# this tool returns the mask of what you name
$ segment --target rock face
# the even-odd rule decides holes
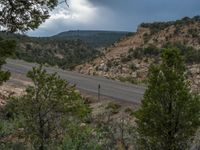
[[[90,62],[76,67],[75,70],[81,73],[86,74],[102,76],[109,78],[116,79],[123,79],[123,81],[136,81],[136,83],[141,83],[145,82],[148,71],[150,65],[159,63],[159,60],[156,60],[152,57],[147,57],[147,56],[140,58],[135,59],[128,57],[130,49],[134,50],[138,48],[145,48],[152,45],[156,47],[156,48],[160,48],[167,43],[179,43],[184,45],[193,47],[195,49],[200,49],[200,17],[195,17],[191,19],[186,18],[179,20],[175,22],[159,23],[149,24],[144,24],[139,27],[136,33],[123,39],[117,43],[110,47],[105,49],[102,56],[97,58]],[[196,90],[199,88],[199,72],[200,64],[196,63],[192,65],[187,65],[189,73],[189,79],[191,83],[192,88]]]
[[[188,66],[188,71],[189,69],[188,73],[189,71],[189,79],[191,83],[191,88],[195,90],[200,93],[200,64],[194,64],[196,65],[192,65]]]

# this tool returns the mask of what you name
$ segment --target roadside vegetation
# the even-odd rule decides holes
[[[19,34],[3,33],[1,32],[0,34],[2,38],[6,38],[9,39],[14,40],[17,42],[16,47],[16,49],[12,57],[13,58],[17,59],[21,59],[30,62],[34,62],[42,64],[46,64],[52,66],[57,66],[64,69],[73,69],[73,67],[91,60],[98,56],[101,52],[97,50],[96,49],[89,46],[87,44],[80,40],[68,40],[62,39],[59,40],[51,38],[37,38],[20,35]]]
[[[195,137],[200,126],[200,99],[199,94],[191,93],[185,75],[185,66],[182,58],[177,48],[165,49],[162,53],[162,64],[152,66],[149,72],[147,84],[148,88],[145,94],[140,107],[136,110],[128,108],[124,111],[127,115],[118,115],[118,118],[113,117],[119,113],[121,107],[118,103],[111,102],[104,108],[108,110],[97,115],[92,114],[93,110],[86,99],[79,94],[74,86],[70,86],[67,82],[63,80],[56,74],[47,74],[45,70],[41,66],[30,71],[27,75],[32,81],[33,85],[27,87],[26,91],[22,96],[16,97],[11,97],[7,99],[6,104],[1,110],[0,136],[0,146],[4,149],[13,149],[17,147],[20,149],[68,149],[83,150],[87,149],[91,150],[136,149],[140,150],[149,149],[168,149],[173,150],[188,149],[192,146],[199,146]]]
[[[116,149],[121,150],[133,149],[140,150],[185,150],[193,148],[199,149],[198,134],[200,123],[200,100],[199,93],[194,93],[190,90],[185,72],[185,65],[180,51],[176,48],[169,46],[160,52],[150,49],[145,49],[142,55],[161,56],[161,63],[157,65],[153,65],[149,71],[147,83],[148,87],[146,91],[140,107],[135,111],[128,109],[124,110],[131,115],[117,118],[111,117],[119,112],[120,105],[110,102],[106,108],[107,112],[101,114],[94,117],[92,114],[92,110],[85,99],[76,91],[76,87],[68,84],[67,81],[63,80],[56,74],[49,74],[44,70],[42,66],[35,68],[28,72],[27,77],[31,79],[32,83],[21,96],[9,96],[6,100],[5,105],[0,107],[0,149],[6,150],[13,149],[23,150],[27,149],[34,150],[70,150],[112,150]],[[49,17],[49,12],[58,4],[58,0],[40,1],[33,0],[27,1],[12,1],[10,0],[6,3],[1,2],[4,14],[0,22],[9,32],[24,31],[36,28]],[[15,42],[7,39],[0,39],[0,85],[9,79],[10,73],[1,70],[2,65],[6,63],[5,59],[13,54],[16,46]],[[28,18],[21,15],[28,10]],[[17,19],[13,18],[16,14],[20,17]],[[39,6],[38,10],[31,6]],[[43,7],[48,7],[43,13]],[[13,10],[17,9],[19,11],[8,11],[9,9]],[[189,61],[197,61],[193,58]],[[131,69],[136,69],[132,65]]]
[[[145,93],[140,109],[135,113],[136,118],[137,130],[139,134],[139,143],[140,149],[153,149],[157,150],[164,149],[176,150],[183,149],[190,149],[192,138],[195,134],[200,124],[199,111],[200,113],[200,100],[198,95],[191,93],[189,88],[188,83],[184,74],[185,70],[185,66],[183,62],[182,58],[177,49],[165,49],[162,53],[162,63],[159,65],[155,65],[151,67],[148,76],[148,88]]]

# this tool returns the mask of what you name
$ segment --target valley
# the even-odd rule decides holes
[[[87,62],[101,55],[102,51],[102,47],[112,45],[115,41],[119,40],[129,32],[107,31],[69,31],[67,32],[61,33],[52,37],[31,37],[24,35],[17,34],[13,34],[1,32],[0,34],[2,38],[6,38],[16,40],[17,44],[16,51],[13,58],[21,59],[30,62],[35,62],[52,66],[56,66],[63,69],[72,70],[76,66]]]

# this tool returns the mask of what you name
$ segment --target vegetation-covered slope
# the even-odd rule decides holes
[[[83,42],[79,40],[68,40],[58,41],[50,39],[47,40],[25,41],[19,43],[16,53],[17,58],[32,62],[45,63],[53,66],[56,65],[64,69],[70,69],[77,65],[85,62],[96,56],[98,53],[98,51],[88,46]]]
[[[88,61],[92,59],[97,56],[100,52],[96,49],[101,47],[109,46],[120,39],[128,33],[126,32],[104,31],[69,31],[65,32],[59,34],[52,37],[41,37],[43,38],[29,37],[24,35],[14,34],[10,34],[1,32],[0,35],[2,37],[4,37],[17,40],[18,45],[16,51],[16,55],[15,55],[18,59],[22,59],[26,61],[32,62],[45,63],[51,65],[56,65],[65,69],[71,69],[75,66]]]
[[[106,47],[111,45],[122,38],[123,37],[128,34],[128,32],[110,31],[104,31],[80,30],[73,30],[71,31],[63,32],[56,35],[51,38],[57,39],[74,40],[78,40],[78,39],[83,41],[88,44],[89,44],[89,46],[96,48]]]
[[[186,17],[181,20],[176,21],[172,22],[160,22],[149,24],[144,23],[140,25],[136,33],[131,36],[127,37],[110,47],[105,50],[104,55],[100,57],[95,59],[91,62],[77,67],[76,70],[82,73],[94,75],[104,76],[108,78],[117,79],[123,81],[127,81],[133,83],[145,83],[149,67],[152,64],[160,63],[160,53],[163,48],[171,47],[175,47],[180,49],[181,55],[185,57],[187,64],[192,85],[194,89],[197,89],[200,85],[199,81],[200,79],[200,16],[195,17],[191,18]]]
[[[65,69],[70,69],[77,65],[85,62],[95,57],[99,54],[99,51],[87,45],[87,44],[80,40],[58,40],[50,38],[33,38],[31,37],[14,34],[10,34],[4,33],[1,32],[0,37],[5,37],[16,40],[17,42],[17,46],[15,54],[16,58],[25,60],[26,61],[52,65],[53,66],[58,66]]]

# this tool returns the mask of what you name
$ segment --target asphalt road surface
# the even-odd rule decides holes
[[[98,95],[98,89],[100,84],[100,95],[101,95],[112,98],[117,100],[126,101],[134,103],[139,104],[143,96],[145,89],[145,87],[129,84],[116,81],[100,77],[91,76],[80,74],[75,72],[67,71],[64,70],[51,67],[45,67],[46,70],[50,73],[56,73],[62,77],[60,78],[67,80],[70,84],[75,84],[78,89],[88,91],[86,92],[92,93]],[[9,60],[11,59],[7,60],[7,64],[3,66],[3,70],[8,70],[12,73],[19,73],[24,75],[35,66],[37,65],[33,63],[29,63],[19,60]]]

